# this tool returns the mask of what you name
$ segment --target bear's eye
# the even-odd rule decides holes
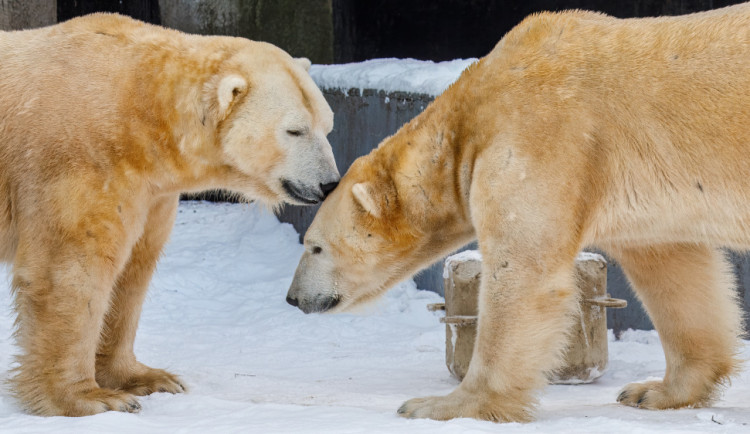
[[[322,252],[322,248],[318,246],[314,246],[312,249],[312,254],[320,254]]]
[[[301,136],[305,133],[304,132],[303,130],[288,130],[286,131],[288,135],[296,137]]]

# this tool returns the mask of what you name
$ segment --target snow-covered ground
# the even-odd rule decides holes
[[[356,314],[306,315],[285,303],[285,294],[302,249],[291,226],[278,223],[274,216],[256,206],[183,202],[173,236],[159,267],[143,312],[135,352],[144,363],[180,374],[191,391],[183,395],[157,394],[140,399],[143,409],[138,415],[113,412],[82,418],[42,418],[23,414],[5,388],[0,391],[0,433],[424,433],[571,432],[604,433],[750,432],[750,373],[741,374],[713,408],[653,412],[624,407],[614,401],[619,389],[624,383],[663,376],[663,356],[656,332],[627,332],[620,341],[610,340],[610,366],[604,376],[591,385],[547,387],[535,423],[502,425],[466,419],[443,422],[401,419],[394,412],[404,400],[418,396],[447,393],[457,385],[444,366],[444,328],[436,314],[426,311],[425,304],[441,301],[436,294],[417,290],[411,281],[397,286],[378,304]],[[14,350],[11,337],[12,313],[6,276],[0,292],[0,380],[7,378]],[[750,345],[745,345],[744,357],[750,357]]]

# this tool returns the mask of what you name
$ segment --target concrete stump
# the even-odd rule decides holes
[[[446,316],[442,319],[446,326],[446,364],[450,372],[459,379],[463,379],[468,369],[472,354],[476,337],[478,308],[477,302],[481,278],[481,256],[477,251],[468,250],[446,258],[444,271],[445,305]]]
[[[551,384],[575,384],[591,382],[603,374],[608,362],[606,307],[615,308],[624,307],[628,304],[623,300],[610,298],[606,292],[606,261],[601,255],[583,252],[576,259],[576,279],[580,295],[580,307],[573,325],[569,332],[569,344],[564,357],[565,363],[548,377]],[[478,308],[477,303],[481,277],[481,257],[477,251],[465,251],[446,259],[444,269],[445,305],[446,316],[442,320],[446,325],[446,364],[450,372],[459,379],[463,379],[468,369],[472,355],[476,333]]]

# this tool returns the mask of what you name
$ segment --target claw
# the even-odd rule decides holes
[[[624,390],[618,395],[617,402],[621,402],[628,398],[628,392],[625,390]]]

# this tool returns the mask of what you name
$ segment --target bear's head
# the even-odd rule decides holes
[[[219,152],[211,155],[212,165],[218,167],[217,184],[239,192],[249,198],[274,206],[284,202],[301,205],[319,203],[334,188],[340,177],[327,136],[333,128],[333,113],[308,73],[310,62],[306,59],[296,59],[271,44],[242,40],[243,46],[221,64],[219,71],[205,83],[202,96],[203,110],[201,122],[215,132],[213,140]]]
[[[404,205],[408,199],[400,193],[388,170],[384,168],[378,155],[372,153],[355,161],[339,185],[323,203],[305,236],[304,243],[305,248],[287,296],[287,301],[307,313],[346,309],[376,297],[395,284],[418,270],[430,255],[426,250],[430,240],[413,222],[414,217]]]

